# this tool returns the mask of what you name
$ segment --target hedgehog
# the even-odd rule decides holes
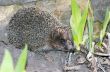
[[[8,37],[9,43],[14,45],[17,48],[24,48],[22,47],[26,44],[28,45],[28,49],[31,51],[36,52],[38,48],[41,48],[47,45],[48,46],[52,48],[53,49],[69,50],[73,48],[73,44],[71,36],[71,33],[69,25],[64,25],[57,20],[58,19],[53,16],[47,11],[40,9],[37,7],[30,7],[28,8],[22,8],[17,11],[10,20],[8,26]]]

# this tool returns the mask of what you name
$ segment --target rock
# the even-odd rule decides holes
[[[105,15],[107,8],[110,8],[110,0],[91,0],[93,10],[95,19],[95,21],[99,20],[97,21],[103,22],[105,17]],[[107,30],[109,32],[110,32],[110,28],[109,30],[110,25],[109,23]]]

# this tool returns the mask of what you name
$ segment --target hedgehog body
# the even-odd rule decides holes
[[[35,50],[46,45],[48,45],[52,47],[62,47],[60,48],[64,47],[65,39],[69,39],[70,40],[69,29],[68,30],[67,26],[63,26],[58,20],[47,12],[39,9],[40,8],[31,7],[29,8],[24,8],[17,11],[11,19],[8,26],[8,35],[9,43],[13,44],[14,46],[18,48],[22,48],[26,42],[27,45],[28,43],[29,50],[33,51],[37,51]]]

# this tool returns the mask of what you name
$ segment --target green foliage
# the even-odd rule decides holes
[[[13,64],[11,55],[10,54],[8,50],[6,50],[5,53],[3,60],[3,61],[0,68],[0,72],[14,72]]]
[[[80,48],[79,44],[81,44],[83,40],[83,34],[86,21],[88,13],[88,6],[86,7],[85,8],[82,14],[80,10],[80,9],[76,1],[77,0],[71,0],[72,16],[71,14],[70,24],[72,31],[72,36],[77,49],[78,50],[80,50]]]
[[[104,37],[107,26],[110,19],[110,13],[108,9],[107,9],[104,22],[103,21],[103,26],[101,31],[100,34],[100,40],[102,43],[103,37]]]
[[[93,18],[88,17],[88,36],[89,40],[88,38],[89,42],[89,51],[92,53],[94,53],[94,48],[92,47],[94,47],[92,43],[93,41],[93,25],[94,21],[93,23]]]
[[[5,55],[4,56],[3,61],[0,68],[0,72],[24,72],[25,70],[26,61],[27,55],[27,45],[25,45],[25,47],[20,56],[16,66],[14,71],[12,56],[11,58],[11,56],[8,50],[5,51]]]
[[[23,72],[25,68],[27,57],[27,45],[25,45],[25,47],[20,56],[18,60],[17,64],[15,68],[15,72]]]

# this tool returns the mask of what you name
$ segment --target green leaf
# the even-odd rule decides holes
[[[27,45],[25,45],[25,47],[20,56],[17,63],[15,70],[15,72],[24,72],[26,63],[27,57]]]
[[[80,48],[79,44],[82,42],[83,38],[83,34],[85,25],[88,12],[88,8],[89,7],[85,8],[83,15],[81,15],[81,12],[79,7],[76,1],[77,0],[71,0],[71,2],[72,14],[70,20],[70,25],[72,30],[72,34],[73,40],[77,48],[77,50],[80,50]]]
[[[107,26],[110,19],[110,13],[108,9],[107,9],[104,22],[103,25],[103,27],[100,34],[100,39],[102,43],[103,36],[104,37]]]
[[[88,6],[87,6],[84,11],[79,25],[78,28],[79,28],[78,32],[79,31],[78,33],[80,34],[78,35],[79,37],[80,42],[82,42],[84,29],[85,27],[87,17],[88,13]]]
[[[14,72],[13,64],[11,55],[10,54],[8,50],[5,50],[5,54],[3,60],[3,61],[0,68],[0,72]]]
[[[81,12],[79,7],[76,1],[77,0],[71,0],[72,15],[73,19],[72,21],[73,21],[76,28],[76,30],[81,19]]]
[[[71,0],[71,5],[72,11],[72,15],[70,19],[70,23],[72,30],[72,36],[75,44],[78,48],[76,49],[79,50],[78,47],[79,49],[79,43],[78,32],[78,28],[81,18],[81,12],[79,7],[76,1],[77,0]]]
[[[94,49],[92,45],[93,37],[93,18],[88,17],[88,30],[89,42],[89,51],[93,53],[94,51]]]
[[[78,39],[78,33],[77,29],[74,28],[78,28],[74,26],[76,25],[73,23],[73,21],[72,17],[73,19],[72,15],[70,19],[70,23],[72,34],[72,38],[77,48],[77,50],[81,50],[79,48],[79,39],[78,41],[79,37]]]
[[[109,20],[108,23],[110,20],[110,10],[109,13]]]

